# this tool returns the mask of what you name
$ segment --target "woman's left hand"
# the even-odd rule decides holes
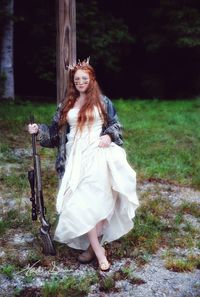
[[[111,137],[110,136],[106,134],[107,135],[100,136],[99,148],[100,147],[109,147],[111,143]]]

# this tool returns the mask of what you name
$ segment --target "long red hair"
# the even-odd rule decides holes
[[[101,99],[102,95],[99,85],[96,79],[95,72],[92,66],[85,63],[81,64],[81,63],[75,66],[73,70],[70,70],[69,75],[68,90],[67,95],[63,102],[63,103],[59,125],[61,128],[67,121],[67,115],[69,111],[74,105],[79,95],[79,93],[76,88],[74,82],[74,76],[77,70],[81,69],[89,74],[90,80],[88,87],[86,91],[86,99],[84,104],[81,108],[79,112],[77,126],[77,130],[83,131],[82,130],[86,122],[88,122],[90,126],[94,119],[94,105],[98,108],[99,113],[103,120],[104,124],[105,124],[107,120],[107,116],[104,105]]]

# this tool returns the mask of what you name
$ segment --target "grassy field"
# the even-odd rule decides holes
[[[113,101],[118,113],[121,122],[123,126],[124,146],[127,152],[127,157],[131,164],[137,172],[138,180],[145,180],[151,178],[168,180],[168,181],[200,188],[200,160],[199,156],[200,148],[200,131],[199,126],[200,104],[200,98],[186,101],[182,100],[167,101],[151,100],[124,100],[122,99]],[[0,121],[1,137],[0,152],[4,152],[14,147],[25,147],[29,146],[30,140],[25,129],[30,114],[34,113],[37,122],[49,123],[56,109],[56,104],[43,103],[39,104],[27,102],[22,103],[10,104],[0,104]],[[55,154],[47,149],[44,153],[50,156]]]
[[[186,185],[200,187],[200,160],[199,156],[200,148],[200,131],[199,126],[200,102],[199,98],[194,100],[186,101],[179,100],[175,101],[169,101],[149,100],[141,101],[137,100],[133,101],[126,101],[120,100],[115,103],[117,109],[122,123],[124,127],[124,133],[125,145],[130,162],[135,168],[138,174],[139,179],[159,178]]]
[[[199,120],[200,108],[200,99],[195,99],[188,101],[179,100],[171,101],[147,100],[113,100],[113,102],[123,127],[124,144],[129,162],[137,172],[138,183],[141,187],[139,193],[140,206],[137,211],[134,220],[134,228],[127,234],[118,240],[107,245],[108,256],[113,260],[128,257],[134,258],[139,266],[149,262],[152,254],[156,253],[161,247],[165,249],[163,256],[165,268],[178,272],[193,271],[200,266],[200,258],[198,253],[194,253],[195,248],[198,252],[200,248],[200,237],[198,225],[200,214],[200,205],[196,200],[192,200],[190,189],[189,199],[174,206],[169,197],[173,195],[181,197],[181,191],[185,191],[184,185],[200,190],[199,166],[200,138]],[[37,123],[50,123],[56,108],[56,104],[44,103],[16,102],[14,103],[0,103],[0,201],[3,205],[0,209],[0,243],[5,251],[5,257],[0,259],[0,273],[11,279],[25,267],[39,262],[42,267],[52,268],[52,260],[42,254],[40,245],[38,243],[39,237],[38,230],[40,223],[31,221],[30,189],[27,178],[27,170],[32,166],[31,145],[31,136],[26,132],[30,114],[34,114]],[[81,296],[79,291],[88,291],[92,283],[100,283],[103,291],[107,292],[113,290],[118,279],[128,279],[135,283],[143,281],[134,278],[128,266],[122,270],[118,271],[111,277],[103,277],[98,274],[87,276],[77,282],[76,278],[69,277],[63,281],[59,279],[50,279],[41,289],[44,296],[58,296],[54,291],[60,291],[60,296],[72,296],[72,288],[77,296]],[[37,146],[41,157],[42,170],[43,192],[47,209],[47,219],[51,222],[52,234],[58,219],[55,209],[55,201],[58,182],[54,167],[56,150],[43,148]],[[57,264],[62,263],[67,267],[77,263],[77,252],[62,244],[55,242],[57,254],[53,259]],[[26,246],[28,257],[22,261],[20,250],[24,250],[23,244],[14,248],[10,240],[20,233],[31,232],[36,240],[30,245]],[[154,183],[152,187],[141,190],[148,180],[163,181],[163,183]],[[173,250],[177,248],[191,251],[185,256],[177,255]],[[34,275],[24,275],[23,281],[29,283],[34,282]],[[24,296],[22,290],[22,295],[17,294],[12,296]],[[192,218],[193,225],[188,218]],[[180,185],[174,188],[173,184]]]

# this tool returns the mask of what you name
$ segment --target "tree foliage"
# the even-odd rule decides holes
[[[160,6],[155,8],[149,8],[148,14],[148,18],[141,28],[140,32],[143,38],[144,45],[147,51],[153,52],[161,50],[163,48],[192,48],[200,46],[200,18],[199,9],[198,5],[192,5],[192,1],[176,1],[162,0]],[[180,4],[179,2],[185,2]]]
[[[144,51],[142,71],[140,73],[140,84],[143,95],[163,97],[189,97],[199,94],[200,71],[198,65],[200,62],[200,22],[199,5],[198,1],[179,1],[161,0],[159,5],[155,7],[146,6],[145,18],[143,17],[145,13],[141,11],[142,24],[137,32],[137,35],[140,41],[140,46]]]
[[[36,0],[32,1],[17,0],[15,3],[15,14],[19,17],[24,17],[16,24],[15,37],[15,58],[16,68],[21,70],[23,66],[23,72],[21,72],[21,80],[17,75],[16,77],[18,89],[18,92],[27,94],[36,95],[40,92],[40,95],[55,96],[56,74],[56,32],[55,9],[55,4],[51,1],[42,1]]]
[[[87,2],[77,1],[77,35],[78,51],[81,55],[86,56],[90,54],[96,64],[104,64],[104,67],[109,69],[115,72],[119,72],[122,68],[122,63],[123,57],[129,55],[131,51],[131,47],[135,42],[134,36],[130,34],[128,27],[125,23],[123,19],[115,17],[110,13],[104,13],[98,5],[98,1],[94,0],[88,0]]]
[[[145,0],[138,1],[134,0],[127,0],[123,3],[112,0],[90,0],[86,1],[77,0],[77,58],[83,59],[90,56],[91,62],[96,68],[101,82],[106,92],[111,96],[136,97],[134,96],[169,98],[194,96],[199,94],[200,76],[200,5],[199,0],[157,0],[153,1]],[[55,95],[56,73],[56,35],[55,2],[47,0],[43,1],[37,0],[15,0],[15,18],[18,20],[15,25],[15,67],[16,89],[18,93],[48,95]],[[1,5],[0,10],[0,26],[8,16],[3,14]],[[1,0],[2,4],[9,0]]]

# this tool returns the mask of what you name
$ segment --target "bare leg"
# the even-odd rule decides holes
[[[94,259],[96,254],[95,253],[93,248],[91,244],[90,244],[87,250],[80,254],[78,257],[79,262],[84,264],[89,263]],[[102,235],[103,225],[103,221],[100,221],[95,227],[97,235],[97,237],[99,237]],[[99,238],[98,238],[98,242],[95,242],[96,248],[97,246],[96,251],[101,248],[103,252],[105,252],[104,251],[103,247],[102,249],[99,243]],[[92,232],[94,233],[95,230]],[[93,239],[92,241],[94,241]],[[92,236],[93,238],[93,235]]]
[[[106,260],[105,251],[100,244],[98,238],[97,228],[96,225],[93,229],[88,232],[88,237],[91,245],[94,251],[99,262],[100,264],[101,262]]]
[[[102,229],[104,221],[100,221],[95,227],[88,232],[88,237],[90,242],[90,246],[89,247],[85,252],[80,255],[79,256],[78,260],[82,263],[90,263],[93,258],[95,253],[99,263],[99,267],[101,270],[102,271],[108,271],[110,267],[110,263],[108,261],[106,257],[105,250],[100,244],[99,242],[99,238],[98,237],[102,235]]]
[[[97,235],[99,238],[102,234],[103,226],[104,221],[103,220],[101,221],[100,222],[96,224]]]

